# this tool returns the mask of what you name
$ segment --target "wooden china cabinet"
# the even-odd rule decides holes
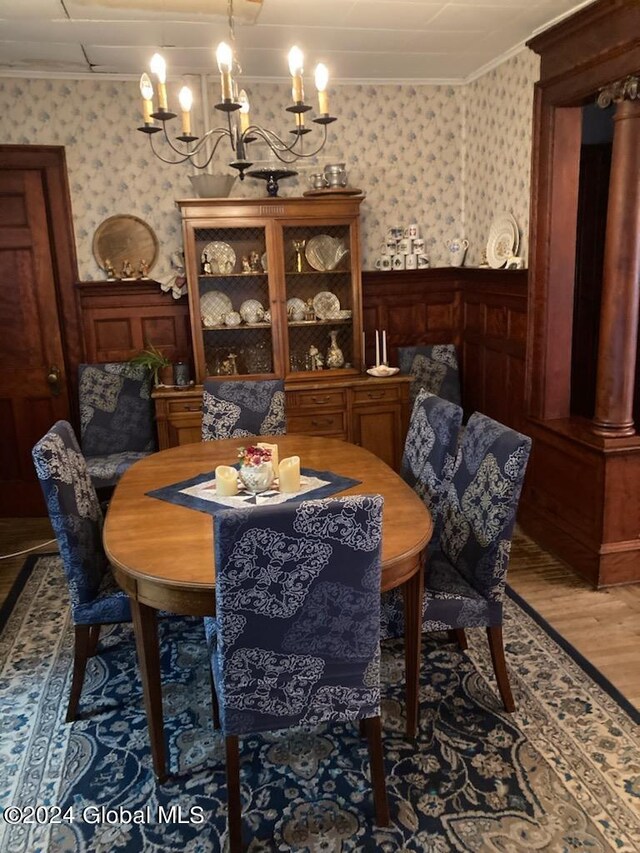
[[[398,469],[408,421],[408,377],[400,376],[377,380],[366,375],[362,361],[362,300],[359,240],[359,196],[325,196],[310,198],[198,199],[177,201],[182,218],[196,385],[188,390],[162,389],[154,392],[160,447],[200,441],[202,382],[208,378],[235,380],[284,378],[285,382],[288,432],[332,436],[362,445]]]

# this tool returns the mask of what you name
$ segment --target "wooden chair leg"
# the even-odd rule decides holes
[[[100,636],[101,624],[92,625],[90,629],[88,657],[93,657],[97,652],[97,648]]]
[[[228,828],[229,836],[229,853],[242,853],[242,835],[241,812],[239,755],[238,737],[234,735],[225,737],[226,763]]]
[[[462,651],[467,650],[468,646],[466,635],[464,629],[451,629],[447,632],[451,641],[456,643]]]
[[[212,713],[214,729],[218,730],[221,726],[220,724],[219,707],[215,685],[215,683],[210,666],[209,668],[209,672],[211,692],[212,702]]]
[[[506,711],[510,713],[514,712],[516,708],[510,686],[504,651],[502,629],[502,625],[487,627],[487,633],[492,660],[500,694]]]
[[[376,820],[377,826],[389,826],[390,820],[384,765],[380,717],[377,716],[363,720],[365,730],[367,734]]]
[[[66,717],[66,722],[71,722],[75,720],[77,708],[82,690],[90,646],[90,626],[84,625],[75,625],[74,657],[72,681]]]

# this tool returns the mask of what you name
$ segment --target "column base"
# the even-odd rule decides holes
[[[633,420],[622,423],[612,423],[593,418],[591,425],[592,432],[598,435],[613,438],[634,436],[636,432]]]

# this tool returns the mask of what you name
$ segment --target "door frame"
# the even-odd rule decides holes
[[[63,146],[25,145],[0,145],[0,168],[10,170],[36,170],[42,172],[53,269],[64,361],[65,375],[74,424],[77,428],[77,381],[78,367],[83,357],[83,346],[75,286],[78,279],[76,248],[65,150]]]

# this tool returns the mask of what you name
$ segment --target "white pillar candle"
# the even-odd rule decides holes
[[[386,330],[382,330],[382,365],[388,365],[387,353]]]
[[[271,444],[264,442],[258,442],[257,447],[262,449],[271,451],[271,458],[272,468],[274,473],[274,477],[279,477],[279,459],[278,446],[275,444]]]
[[[232,496],[238,494],[238,482],[237,484],[238,473],[236,469],[230,466],[221,465],[216,467],[215,471],[216,487],[216,493],[221,496]]]
[[[362,336],[362,365],[366,366],[366,345],[365,332],[363,329]]]
[[[281,493],[292,493],[300,491],[300,459],[297,455],[281,460],[279,467],[279,488]]]
[[[378,367],[380,366],[380,355],[379,338],[379,334],[378,330],[376,330],[375,334],[376,346],[375,344],[376,356],[376,361],[375,366]]]

